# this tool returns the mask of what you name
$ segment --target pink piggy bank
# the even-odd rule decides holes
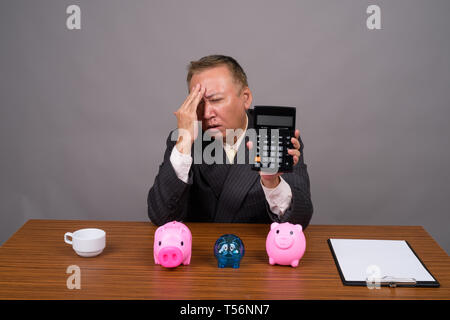
[[[154,259],[156,264],[160,264],[167,268],[173,268],[178,266],[182,263],[186,265],[190,264],[192,245],[192,236],[190,231],[187,226],[182,223],[176,221],[172,221],[161,226],[156,230],[154,240]]]
[[[279,224],[275,222],[271,224],[271,229],[266,240],[266,250],[269,257],[269,263],[272,265],[276,264],[283,265],[290,265],[293,267],[297,267],[301,258],[304,254],[306,247],[306,240],[302,231],[302,227],[299,223],[295,225],[287,222]]]

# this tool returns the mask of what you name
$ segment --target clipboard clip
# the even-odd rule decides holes
[[[387,276],[383,276],[385,277],[379,278],[379,281],[380,285],[385,285],[394,288],[398,286],[416,286],[417,282],[416,279],[412,278],[398,278]]]

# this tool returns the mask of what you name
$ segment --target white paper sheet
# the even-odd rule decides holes
[[[381,278],[385,276],[397,278],[413,278],[417,281],[436,281],[422,264],[404,240],[373,240],[351,239],[330,239],[334,251],[340,267],[346,281],[366,281],[368,277],[372,277]]]

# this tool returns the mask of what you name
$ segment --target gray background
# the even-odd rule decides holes
[[[185,81],[187,62],[209,54],[220,53],[234,56],[246,70],[256,104],[292,105],[298,107],[297,123],[305,145],[304,156],[309,169],[314,209],[312,224],[390,225],[422,225],[449,253],[450,129],[450,1],[313,0],[309,1],[166,1],[44,1],[2,0],[0,4],[0,123],[1,171],[0,194],[0,241],[4,243],[27,219],[147,220],[146,197],[162,159],[167,134],[177,125],[173,113],[182,103],[187,93]],[[371,31],[366,28],[366,9],[371,3],[381,6],[382,30]],[[69,31],[66,27],[66,7],[77,3],[81,8],[81,30]]]

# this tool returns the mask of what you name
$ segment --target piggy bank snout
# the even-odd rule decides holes
[[[182,263],[183,259],[183,255],[182,251],[178,248],[173,246],[169,246],[169,247],[162,248],[159,252],[158,257],[158,259],[161,265],[167,268],[173,268],[178,266]]]
[[[275,236],[274,241],[276,246],[281,249],[286,249],[290,248],[293,244],[294,243],[294,239],[292,237],[286,236]]]

